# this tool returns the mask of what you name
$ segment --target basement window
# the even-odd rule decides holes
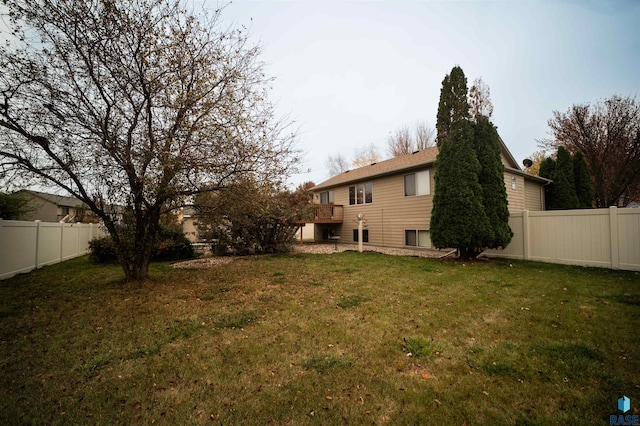
[[[363,243],[368,243],[369,241],[369,236],[368,231],[367,229],[363,229]],[[359,242],[358,237],[358,229],[353,229],[353,242]]]
[[[408,246],[427,248],[432,248],[429,231],[425,230],[405,230],[405,245]]]

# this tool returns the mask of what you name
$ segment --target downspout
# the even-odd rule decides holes
[[[382,244],[383,248],[385,246],[384,241],[384,211],[385,210],[381,209],[381,215],[382,233]]]

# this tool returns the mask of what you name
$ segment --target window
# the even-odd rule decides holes
[[[431,243],[430,238],[429,231],[423,230],[405,230],[405,245],[410,246],[427,248],[431,248]]]
[[[372,203],[372,182],[367,182],[369,183],[355,185],[349,187],[349,205],[367,204]]]
[[[320,203],[323,204],[333,204],[334,202],[334,192],[332,191],[325,191],[320,193]]]
[[[363,243],[368,243],[369,241],[369,236],[368,231],[367,229],[363,229]],[[353,241],[355,242],[359,242],[358,237],[358,229],[353,229]]]
[[[511,176],[511,186],[513,190],[516,190],[517,179],[514,175],[512,178]]]
[[[70,208],[68,207],[61,206],[61,214],[64,215],[69,215],[70,211]]]
[[[405,196],[427,195],[430,194],[430,186],[429,171],[425,170],[405,175],[404,180]]]

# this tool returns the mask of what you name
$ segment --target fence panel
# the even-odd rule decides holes
[[[63,225],[61,228],[61,236],[62,240],[61,247],[61,254],[62,260],[66,260],[71,259],[79,255],[78,244],[78,227],[68,226]]]
[[[42,222],[11,221],[0,219],[0,280],[47,265],[56,263],[86,254],[88,250],[88,241],[103,234],[97,224],[66,224]]]
[[[57,263],[61,261],[60,250],[60,241],[61,227],[59,223],[40,222],[40,237],[38,247],[38,264],[34,265],[36,268]]]
[[[523,215],[528,212],[521,212],[519,213],[511,213],[509,219],[509,224],[514,234],[510,243],[506,248],[499,250],[487,250],[487,253],[492,252],[498,253],[500,257],[516,259],[521,259],[524,257],[525,241],[523,229],[524,223]]]
[[[640,241],[640,212],[637,208],[634,209],[618,209],[618,234],[619,256],[619,265],[620,269],[636,270],[640,270]]]
[[[559,263],[606,267],[611,267],[609,214],[608,210],[575,210],[568,211],[529,212],[529,234],[530,260]]]
[[[640,209],[619,209],[612,207],[608,209],[593,209],[579,210],[526,212],[512,214],[509,222],[515,236],[505,250],[487,250],[487,256],[540,261],[544,262],[613,268],[640,271]]]
[[[37,234],[37,227],[35,223],[31,222],[0,220],[0,279],[33,269],[36,260]]]

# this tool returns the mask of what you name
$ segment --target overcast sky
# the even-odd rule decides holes
[[[350,160],[358,147],[374,143],[382,156],[386,158],[386,140],[390,133],[405,125],[413,127],[417,121],[424,121],[434,128],[442,80],[454,65],[462,66],[470,86],[475,78],[481,77],[490,88],[494,108],[493,119],[501,136],[519,163],[538,149],[536,141],[548,136],[547,122],[554,110],[565,111],[573,104],[594,102],[615,95],[640,97],[640,0],[509,1],[481,0],[453,1],[258,1],[236,0],[224,7],[223,18],[226,24],[247,27],[253,42],[262,45],[266,74],[275,77],[271,98],[276,104],[278,115],[292,118],[299,133],[298,145],[304,154],[303,173],[290,177],[293,185],[311,180],[317,184],[329,178],[325,162],[329,155],[341,154]],[[215,8],[224,3],[217,0],[190,0],[195,2],[204,1],[207,8]]]
[[[402,126],[424,121],[434,128],[442,80],[454,65],[462,66],[470,86],[475,78],[481,77],[490,88],[494,110],[493,119],[501,136],[519,163],[538,149],[536,140],[548,137],[547,121],[555,110],[566,111],[572,104],[594,102],[615,95],[640,95],[640,1],[414,1],[396,2],[362,1],[259,1],[235,0],[222,13],[226,22],[247,26],[254,41],[262,45],[267,74],[276,77],[271,96],[280,115],[289,114],[299,128],[299,146],[304,152],[304,173],[292,177],[291,182],[296,184],[309,180],[319,183],[328,178],[325,163],[328,156],[339,153],[350,159],[358,147],[374,143],[385,157],[387,135]],[[214,0],[208,0],[209,7],[215,7]]]

